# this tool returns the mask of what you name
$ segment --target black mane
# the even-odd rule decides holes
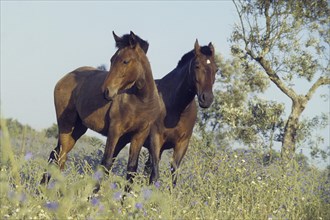
[[[121,40],[116,42],[116,47],[119,49],[126,48],[124,47],[131,46],[131,42],[130,38],[131,36],[130,34],[126,34],[121,37]],[[149,45],[150,44],[146,41],[142,39],[137,35],[135,35],[135,38],[134,38],[136,42],[134,43],[138,43],[142,49],[143,49],[145,53],[147,53]]]
[[[182,56],[181,60],[178,63],[177,67],[181,67],[183,66],[195,56],[194,50],[191,50],[191,51]],[[212,53],[211,49],[207,46],[204,46],[200,47],[200,49],[201,53],[207,56],[211,56],[212,54]]]

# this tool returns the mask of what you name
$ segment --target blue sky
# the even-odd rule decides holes
[[[211,41],[215,44],[217,52],[229,54],[229,45],[227,41],[235,19],[235,13],[232,2],[228,1],[220,2],[152,2],[74,1],[70,2],[58,1],[11,2],[7,1],[1,1],[1,102],[2,114],[6,117],[13,117],[38,129],[50,126],[56,119],[53,104],[53,88],[57,81],[65,74],[81,66],[98,66],[104,63],[108,68],[110,57],[115,53],[115,45],[112,35],[113,30],[119,35],[127,33],[131,30],[150,43],[148,56],[152,66],[154,77],[159,78],[165,75],[175,67],[181,56],[192,49],[196,38],[198,38],[200,44],[205,45]]]
[[[119,35],[127,33],[131,30],[144,39],[148,40],[150,45],[148,55],[155,78],[161,78],[175,67],[181,56],[192,49],[196,38],[198,38],[200,44],[205,45],[212,41],[217,52],[229,58],[230,52],[230,44],[229,40],[234,23],[238,20],[233,3],[229,1],[184,1],[176,2],[172,1],[164,2],[152,1],[139,2],[129,1],[37,1],[1,1],[1,114],[5,117],[12,117],[37,129],[43,129],[56,122],[55,112],[53,104],[53,87],[62,76],[80,66],[97,66],[104,64],[109,68],[109,60],[115,51],[114,41],[112,35],[113,30]],[[324,102],[318,97],[322,94],[329,94],[329,87],[322,87],[316,93],[303,114],[304,117],[317,115],[323,112],[329,112],[329,100]],[[272,87],[266,94],[267,98],[281,102],[287,103],[286,110],[290,110],[289,100],[276,87]],[[298,82],[297,87],[299,91],[305,93],[310,84]],[[329,129],[322,132],[329,142]]]

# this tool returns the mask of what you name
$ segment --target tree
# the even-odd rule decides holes
[[[246,146],[259,149],[267,149],[268,153],[273,148],[274,142],[279,140],[283,132],[284,123],[283,121],[284,105],[273,101],[264,100],[258,96],[262,93],[269,87],[269,83],[267,79],[262,73],[259,67],[255,63],[250,64],[246,62],[242,62],[240,58],[236,57],[226,60],[221,56],[217,56],[217,64],[221,72],[221,77],[217,76],[217,82],[214,89],[214,102],[210,108],[200,112],[200,119],[197,128],[200,128],[200,135],[205,139],[214,137],[217,146],[224,148],[241,142]]]
[[[107,68],[105,64],[101,64],[103,65],[100,65],[96,68],[99,70],[103,71],[107,71]]]
[[[232,49],[233,54],[238,57],[244,62],[249,64],[253,63],[258,65],[264,74],[272,83],[278,87],[280,91],[290,98],[292,102],[291,111],[288,118],[285,122],[281,151],[282,159],[287,161],[294,156],[297,140],[297,134],[299,130],[301,114],[317,89],[321,86],[330,84],[329,72],[330,72],[329,52],[330,34],[328,25],[330,20],[329,17],[330,13],[329,6],[326,0],[315,1],[311,0],[302,1],[296,0],[276,0],[278,1],[267,0],[245,1],[239,0],[234,2],[239,18],[239,23],[234,28],[231,40],[233,44]],[[306,90],[305,94],[299,94],[292,83],[298,79],[306,80],[311,84],[310,88]]]
[[[45,136],[48,138],[53,138],[57,139],[58,137],[58,128],[57,124],[53,123],[53,125],[46,129],[45,130]]]

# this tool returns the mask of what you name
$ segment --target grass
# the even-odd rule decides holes
[[[9,136],[6,126],[2,120],[1,131],[1,160],[0,183],[1,189],[0,202],[1,206],[0,213],[1,219],[269,219],[328,219],[330,215],[330,174],[313,167],[295,164],[289,169],[285,169],[276,161],[266,166],[261,163],[262,157],[258,152],[247,150],[219,150],[206,146],[202,139],[193,138],[179,171],[178,184],[174,189],[171,185],[171,178],[167,161],[161,164],[161,180],[152,186],[147,184],[148,178],[138,173],[132,186],[132,193],[125,193],[125,162],[121,161],[115,166],[116,171],[110,174],[102,183],[102,187],[98,195],[91,194],[95,182],[100,177],[99,173],[95,173],[95,166],[100,160],[98,149],[77,146],[77,151],[68,155],[74,158],[67,162],[67,169],[62,173],[55,167],[49,167],[50,171],[54,177],[48,186],[40,186],[39,182],[47,164],[46,159],[51,150],[55,145],[55,140],[44,139],[36,134],[33,139],[29,134],[23,135],[25,142],[16,137],[13,141]],[[23,142],[25,146],[25,150],[20,149]],[[47,153],[41,157],[43,148]]]

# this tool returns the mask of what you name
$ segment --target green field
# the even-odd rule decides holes
[[[329,219],[330,213],[330,175],[329,170],[323,170],[310,166],[303,159],[293,163],[290,168],[283,169],[278,160],[265,161],[262,153],[254,150],[222,150],[208,145],[201,139],[193,137],[187,153],[179,170],[178,184],[174,189],[171,185],[171,179],[168,160],[170,153],[166,153],[161,164],[161,180],[152,186],[147,184],[148,178],[143,175],[143,162],[146,158],[146,151],[141,154],[139,171],[132,186],[132,193],[125,193],[124,189],[126,184],[125,175],[127,157],[124,151],[115,165],[112,173],[102,183],[102,187],[98,195],[91,194],[95,182],[100,177],[100,173],[95,172],[102,156],[103,143],[95,138],[85,138],[81,140],[70,154],[65,171],[61,173],[56,167],[48,168],[54,177],[48,186],[40,186],[39,182],[43,173],[48,166],[47,159],[50,152],[55,146],[56,138],[46,138],[44,132],[38,132],[29,127],[23,127],[15,128],[11,125],[6,126],[3,119],[1,127],[1,206],[0,213],[1,219],[190,219]]]

